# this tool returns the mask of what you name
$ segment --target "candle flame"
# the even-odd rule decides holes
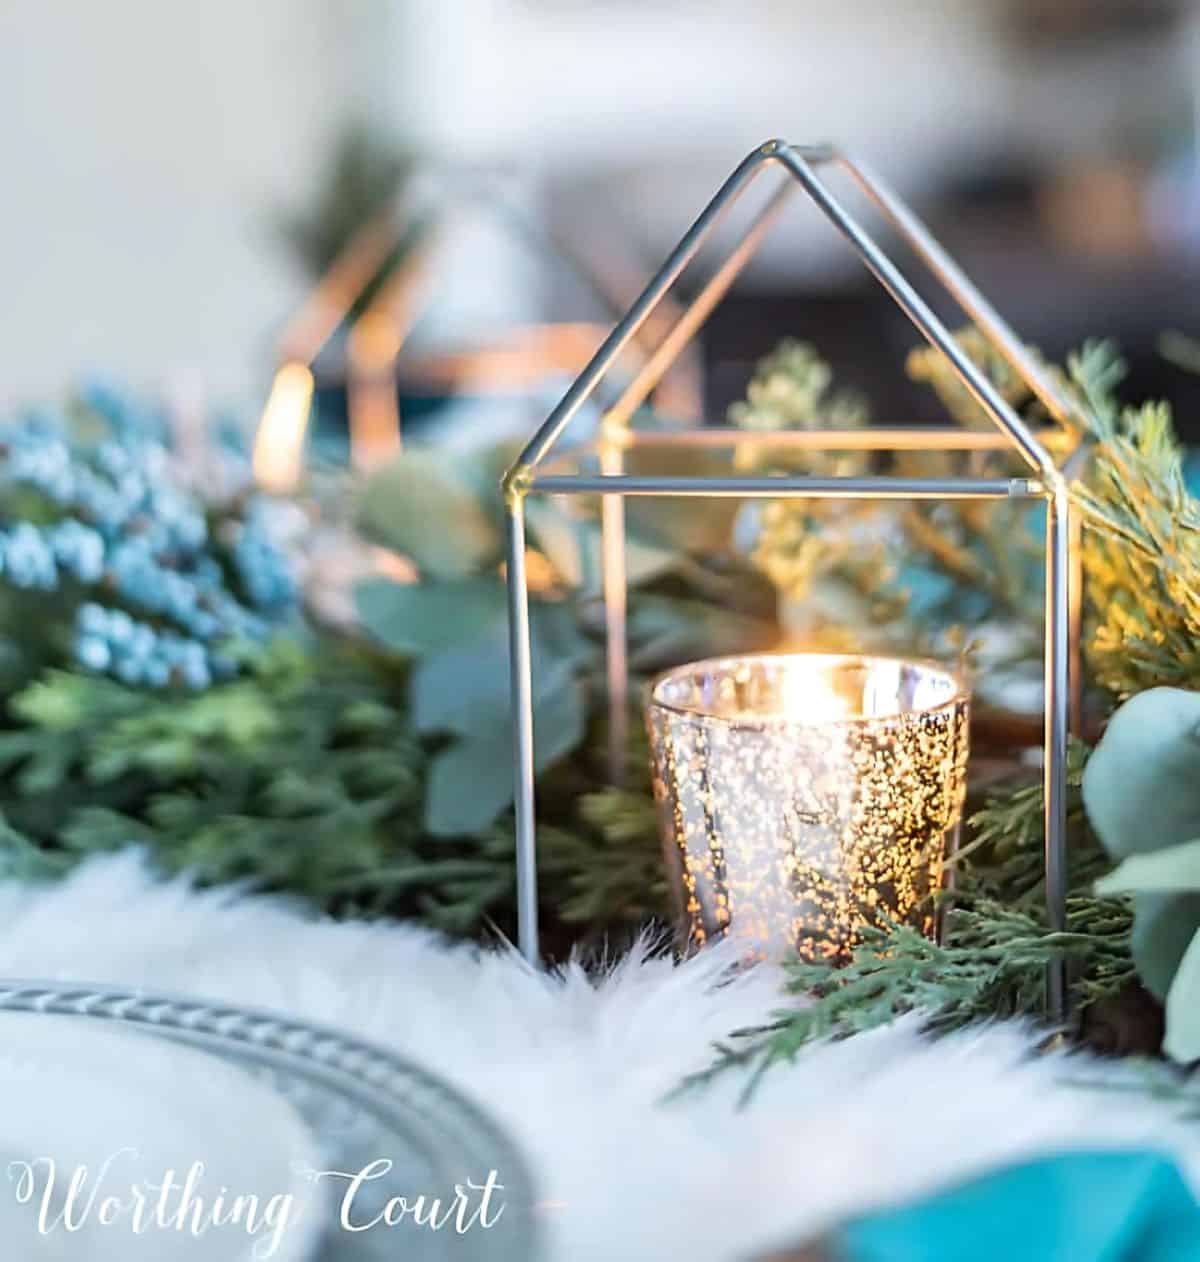
[[[276,374],[269,397],[259,424],[253,451],[253,471],[259,487],[277,494],[286,494],[295,490],[300,480],[305,436],[309,418],[314,387],[312,371],[303,363],[292,361],[282,365]]]
[[[782,698],[786,714],[803,722],[814,722],[834,720],[846,717],[849,711],[847,700],[833,686],[830,680],[828,667],[818,663],[797,660],[790,663],[785,671],[782,686]]]

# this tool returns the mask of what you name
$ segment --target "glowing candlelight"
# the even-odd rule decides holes
[[[955,675],[927,663],[850,656],[780,655],[731,658],[691,664],[672,671],[654,685],[647,711],[664,846],[679,900],[682,932],[690,945],[728,934],[744,942],[752,955],[778,957],[795,948],[804,959],[844,958],[859,940],[863,926],[892,919],[932,933],[935,921],[930,896],[940,884],[944,856],[957,831],[965,792],[968,699]]]
[[[270,395],[258,427],[253,450],[252,465],[256,481],[263,489],[279,494],[286,494],[295,490],[300,480],[303,464],[303,451],[314,386],[313,373],[304,363],[292,361],[282,365],[276,374]]]

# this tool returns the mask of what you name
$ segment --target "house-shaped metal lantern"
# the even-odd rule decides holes
[[[1065,917],[1066,835],[1065,777],[1069,726],[1079,683],[1078,655],[1080,602],[1078,528],[1067,489],[1083,457],[1082,443],[1059,467],[1047,447],[977,367],[888,255],[833,194],[818,172],[837,167],[854,181],[1057,422],[1066,422],[1079,411],[905,204],[865,167],[830,145],[801,146],[774,139],[752,152],[727,179],[508,471],[504,483],[508,531],[507,562],[516,790],[516,847],[520,949],[531,962],[539,958],[534,790],[533,691],[525,536],[525,501],[530,494],[600,495],[610,723],[614,755],[624,750],[628,724],[624,496],[674,497],[1043,500],[1046,505],[1045,750],[1045,859],[1049,925],[1061,930]],[[957,427],[770,432],[712,428],[653,432],[634,429],[629,421],[750,260],[795,189],[801,188],[837,229],[924,337],[944,354],[964,386],[996,425],[994,434]],[[743,448],[755,442],[813,450],[1015,450],[1028,466],[1027,476],[1006,478],[947,478],[758,476],[698,477],[626,475],[625,452],[641,447]],[[599,461],[599,474],[555,472],[556,447],[572,419],[687,266],[727,211],[754,182],[774,168],[784,177],[719,269],[707,281],[606,416],[591,446]],[[1061,967],[1054,970],[1048,987],[1051,1012],[1065,1011],[1065,975]]]

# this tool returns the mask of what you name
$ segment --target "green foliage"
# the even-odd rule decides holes
[[[799,602],[809,599],[820,582],[859,590],[878,589],[884,577],[884,560],[879,546],[864,548],[860,524],[876,515],[878,507],[862,501],[790,500],[769,501],[758,508],[752,560],[788,601]],[[729,407],[728,422],[747,431],[812,430],[832,428],[860,429],[870,421],[866,403],[853,394],[834,388],[831,368],[810,345],[787,340],[759,363],[749,384],[746,399]],[[813,476],[848,476],[866,473],[871,457],[863,453],[809,452],[747,447],[735,453],[738,466],[758,472],[799,472]]]
[[[680,558],[699,558],[711,561],[728,558],[732,550],[733,532],[740,506],[736,499],[717,498],[706,501],[702,511],[697,512],[695,502],[683,497],[636,496],[628,499],[624,505],[628,537],[668,549]],[[723,476],[729,473],[728,452],[708,449],[661,448],[633,447],[624,454],[624,469],[631,476],[681,476],[701,478]],[[644,410],[635,417],[635,425],[642,429],[673,428],[651,413]]]
[[[669,896],[661,856],[654,805],[643,768],[637,790],[606,787],[584,794],[578,801],[578,823],[575,829],[548,828],[538,835],[543,867],[552,881],[561,882],[565,897],[560,913],[565,923],[579,927],[630,928],[666,918]]]
[[[797,997],[798,1005],[781,1010],[769,1027],[741,1032],[734,1041],[718,1046],[715,1065],[684,1085],[701,1085],[730,1067],[753,1068],[745,1092],[751,1092],[761,1074],[777,1063],[791,1061],[804,1046],[820,1038],[840,1038],[884,1025],[907,1013],[920,1014],[929,1032],[944,1033],[977,1021],[1017,1015],[1040,1017],[1045,1011],[1045,980],[1050,962],[1063,956],[1083,974],[1076,996],[1082,1003],[1118,994],[1134,973],[1129,958],[1129,916],[1122,901],[1077,897],[1068,901],[1066,930],[1050,933],[1038,917],[1009,905],[1004,898],[978,894],[982,882],[972,882],[947,914],[944,939],[939,945],[908,926],[868,930],[849,963],[840,968],[796,962],[787,964],[787,992]]]
[[[259,887],[297,894],[341,916],[386,914],[419,919],[455,934],[475,934],[488,925],[513,934],[514,879],[511,818],[489,807],[486,818],[468,815],[489,789],[476,767],[455,769],[439,796],[439,748],[459,719],[444,699],[413,695],[408,679],[385,662],[327,645],[311,657],[285,640],[275,645],[248,677],[196,696],[168,699],[109,680],[54,669],[13,697],[8,712],[17,725],[0,734],[0,772],[5,784],[6,817],[0,817],[0,874],[33,879],[60,875],[87,855],[141,843],[164,872],[189,870],[206,882],[249,880]],[[629,930],[663,914],[664,890],[643,745],[630,754],[636,790],[605,789],[593,738],[571,731],[574,757],[556,759],[539,788],[550,822],[539,831],[548,939],[566,944],[578,935]],[[486,760],[467,737],[473,755],[511,792],[511,746],[506,739]],[[421,814],[431,798],[467,814],[457,832],[448,818],[436,832]],[[475,695],[468,681],[453,696]]]
[[[478,492],[459,475],[453,462],[434,450],[413,449],[368,480],[358,500],[357,525],[365,536],[411,559],[425,576],[437,580],[461,580],[500,563],[503,545],[502,534]]]
[[[1135,976],[1130,947],[1131,911],[1125,897],[1085,892],[1106,862],[1086,829],[1079,797],[1086,749],[1075,746],[1070,769],[1071,889],[1065,930],[1055,932],[1045,928],[1042,848],[1044,837],[1041,784],[1022,784],[994,797],[969,820],[973,840],[956,858],[954,890],[942,896],[943,934],[937,944],[906,925],[868,930],[850,961],[841,967],[818,963],[789,962],[787,992],[798,997],[798,1005],[781,1010],[769,1026],[745,1031],[717,1049],[716,1062],[688,1085],[702,1084],[731,1067],[753,1068],[747,1091],[770,1066],[789,1060],[814,1039],[845,1036],[883,1025],[907,1013],[919,1014],[928,1031],[942,1033],[997,1016],[1044,1016],[1047,966],[1064,956],[1072,967],[1074,996],[1081,1012],[1098,1001],[1115,999]]]
[[[367,535],[416,562],[423,576],[419,584],[367,579],[356,588],[356,606],[362,625],[377,643],[413,662],[410,702],[415,729],[422,734],[453,738],[432,756],[424,811],[424,827],[436,838],[484,832],[512,800],[511,720],[505,583],[499,570],[502,548],[497,472],[503,460],[495,449],[454,465],[431,451],[410,450],[367,482],[359,497],[358,521]],[[583,739],[587,718],[582,673],[595,664],[597,648],[581,634],[576,613],[554,592],[554,600],[535,595],[530,609],[534,673],[535,765],[540,771],[571,753]]]
[[[1087,482],[1075,492],[1087,526],[1084,556],[1092,629],[1088,645],[1090,665],[1099,683],[1122,698],[1161,684],[1186,685],[1200,681],[1200,507],[1187,491],[1182,474],[1182,452],[1174,436],[1169,410],[1163,403],[1126,410],[1103,427]]]
[[[933,389],[949,413],[961,424],[969,428],[981,429],[993,427],[994,422],[966,387],[946,356],[933,346],[920,346],[909,353],[906,366],[910,378]],[[1031,394],[1028,387],[986,337],[973,325],[956,332],[955,340],[971,361],[980,369],[1008,404],[1018,410],[1030,402]]]
[[[1044,798],[1042,782],[1017,783],[994,795],[966,820],[969,840],[957,850],[956,867],[969,872],[975,864],[1005,892],[1005,896],[1030,913],[1040,915],[1044,902]],[[1072,888],[1084,888],[1105,866],[1088,828],[1082,799],[1083,770],[1089,751],[1081,742],[1073,741],[1069,749],[1066,784],[1067,794],[1066,808]]]
[[[1123,407],[1115,394],[1126,369],[1110,343],[1096,341],[1069,357],[1066,371],[1047,366],[1079,404],[1072,427],[1048,431],[1047,442],[1064,448],[1084,435],[1093,450],[1085,479],[1073,489],[1086,525],[1084,551],[1089,618],[1088,661],[1096,682],[1122,698],[1160,684],[1184,686],[1200,683],[1200,509],[1184,485],[1181,451],[1165,404]],[[910,649],[948,625],[1012,625],[1031,646],[1042,618],[1042,544],[1035,514],[1015,503],[910,504],[901,507],[811,506],[804,501],[779,501],[764,507],[752,555],[787,600],[836,623],[840,619],[857,625],[859,640],[897,639]],[[740,404],[730,414],[735,423],[768,428],[823,425],[832,388],[829,368],[810,348],[789,344],[763,362],[750,391],[760,405]],[[932,386],[961,424],[978,425],[983,415],[941,352],[924,347],[909,355],[909,375]],[[1011,453],[961,456],[922,452],[897,455],[889,471],[914,477],[961,472],[997,476],[1018,471]],[[957,340],[1014,407],[1022,408],[1029,423],[1045,424],[1027,390],[975,329],[966,329]],[[862,454],[811,458],[791,456],[785,467],[828,473],[863,472]],[[865,411],[836,405],[850,425],[864,423]],[[762,467],[779,469],[779,456],[769,455]]]
[[[815,997],[810,1006],[781,1014],[777,1024],[723,1050],[720,1064],[752,1062],[762,1068],[816,1037],[867,1028],[907,1011],[920,1011],[935,1029],[1002,1012],[1043,1013],[1043,971],[1055,952],[1064,952],[1076,968],[1076,996],[1085,1004],[1114,998],[1136,973],[1151,990],[1167,998],[1167,1050],[1179,1059],[1200,1059],[1200,891],[1192,840],[1200,835],[1200,753],[1197,696],[1156,684],[1200,684],[1200,511],[1184,485],[1181,454],[1165,405],[1123,408],[1115,395],[1125,369],[1110,344],[1094,342],[1072,356],[1061,378],[1080,405],[1075,421],[1092,447],[1090,469],[1075,493],[1087,526],[1084,555],[1089,612],[1088,658],[1097,682],[1120,696],[1134,696],[1116,716],[1084,772],[1085,749],[1074,748],[1069,773],[1072,895],[1066,934],[1049,933],[1043,923],[1041,786],[1030,785],[997,799],[973,817],[939,946],[908,930],[876,931],[843,971],[799,964],[790,971],[795,992]],[[910,513],[901,518],[909,554],[927,558],[960,589],[983,590],[991,608],[1024,619],[1039,617],[1040,573],[1020,558],[1037,547],[1033,538],[1013,548],[1012,519],[942,515],[935,521]],[[982,414],[939,353],[923,350],[909,358],[910,375],[930,383],[960,422],[977,425]],[[976,333],[959,340],[1014,406],[1030,409],[1028,393]],[[791,559],[775,522],[766,544],[776,565]],[[1111,856],[1125,859],[1115,874],[1104,878]],[[1089,821],[1109,852],[1096,847]],[[821,539],[824,557],[838,545]]]
[[[875,1025],[900,1011],[921,1010],[938,1029],[997,1011],[1041,1012],[1041,972],[1055,950],[1064,950],[1078,965],[1077,992],[1086,1002],[1110,997],[1131,978],[1135,960],[1142,981],[1168,1000],[1168,1051],[1184,1059],[1200,1056],[1196,985],[1200,985],[1200,891],[1191,883],[1190,851],[1158,849],[1200,836],[1196,696],[1153,686],[1200,683],[1200,514],[1182,479],[1182,455],[1164,405],[1122,408],[1115,393],[1125,369],[1109,344],[1092,342],[1071,358],[1063,378],[1075,394],[1093,451],[1090,472],[1075,492],[1086,522],[1085,564],[1090,613],[1089,662],[1099,683],[1121,696],[1138,695],[1115,718],[1083,777],[1083,749],[1074,750],[1070,769],[1073,903],[1066,937],[1041,928],[1041,789],[1031,785],[993,803],[974,817],[942,945],[934,947],[907,930],[876,934],[845,971],[825,977],[807,965],[793,973],[796,990],[816,993],[816,1003],[726,1055],[763,1062],[791,1054],[808,1038]],[[964,522],[942,518],[930,532],[912,514],[903,521],[907,533],[958,586],[986,586],[988,573],[1007,576],[989,591],[993,608],[1035,611],[1028,573],[1012,571],[1011,533],[985,520],[975,522],[971,547],[959,546]],[[939,354],[922,350],[909,360],[912,376],[929,381],[961,422],[976,423],[980,413]],[[974,336],[962,342],[1015,406],[1028,405],[1027,393]],[[1080,792],[1092,824],[1113,856],[1134,856],[1094,894],[1084,893],[1107,867],[1106,855],[1089,841]],[[989,563],[977,564],[980,542],[991,554]],[[1148,851],[1166,856],[1158,867],[1142,856]],[[1127,893],[1132,893],[1137,918],[1131,927]]]
[[[1085,342],[1079,350],[1069,354],[1067,362],[1067,380],[1081,406],[1075,421],[1084,429],[1091,429],[1098,438],[1110,437],[1121,409],[1116,393],[1128,370],[1114,343],[1103,339],[1092,339]]]
[[[571,519],[557,505],[535,497],[526,502],[526,518],[538,548],[565,586],[585,598],[596,598],[602,593],[602,543],[600,523],[592,518]],[[635,587],[659,578],[683,567],[686,560],[677,549],[632,530],[627,530],[625,559],[628,582]]]
[[[364,488],[357,517],[370,537],[416,560],[419,582],[373,579],[356,589],[357,609],[371,647],[287,639],[246,663],[246,675],[194,695],[158,695],[67,669],[55,645],[14,665],[6,725],[0,732],[0,873],[52,877],[85,855],[141,840],[168,872],[189,867],[211,882],[244,879],[302,895],[334,914],[415,916],[455,933],[513,929],[510,717],[500,472],[509,455],[499,448],[452,468],[438,456],[412,451]],[[1182,482],[1179,450],[1163,408],[1122,409],[1115,397],[1122,365],[1107,345],[1086,345],[1060,376],[1077,397],[1094,460],[1078,499],[1088,523],[1089,661],[1098,680],[1118,695],[1143,693],[1117,715],[1092,759],[1077,745],[1069,769],[1070,889],[1067,930],[1051,934],[1043,922],[1041,786],[1018,783],[971,816],[940,945],[903,928],[873,932],[845,969],[793,964],[789,988],[812,999],[724,1048],[721,1063],[767,1068],[817,1037],[843,1035],[915,1011],[936,1031],[1000,1013],[1042,1014],[1045,965],[1058,952],[1072,960],[1075,994],[1084,1006],[1110,1000],[1130,982],[1135,967],[1168,1000],[1169,1050],[1181,1056],[1194,1047],[1200,892],[1192,885],[1194,850],[1166,850],[1193,840],[1193,695],[1144,693],[1151,684],[1200,684],[1200,517]],[[730,547],[736,504],[722,502],[722,513],[631,511],[629,633],[634,695],[644,675],[683,659],[779,643],[776,605],[820,609],[826,634],[861,637],[865,630],[915,646],[948,645],[954,623],[1041,624],[1038,524],[1011,505],[816,508],[769,504],[757,525],[752,569]],[[666,914],[665,883],[641,736],[631,746],[628,788],[606,787],[598,521],[534,499],[528,513],[540,863],[548,939],[555,950],[594,935],[620,934]],[[733,421],[748,428],[866,424],[862,403],[838,388],[812,348],[789,343],[763,363]],[[769,470],[935,472],[997,473],[1012,468],[1009,455],[867,457],[864,453],[776,454],[755,455],[752,467]],[[976,422],[938,357],[921,352],[909,364],[965,421]],[[1033,420],[1029,400],[971,334],[963,342]],[[1112,861],[1091,835],[1091,823],[1113,856],[1130,860],[1096,889]],[[1158,986],[1153,959],[1170,960]]]
[[[510,933],[513,884],[511,825],[507,822],[474,835],[434,836],[421,823],[431,775],[430,748],[409,718],[404,680],[359,655],[330,650],[310,659],[286,642],[276,646],[253,676],[194,697],[166,699],[110,681],[57,670],[45,675],[15,697],[9,710],[22,725],[0,735],[0,771],[5,777],[7,819],[0,823],[0,866],[6,874],[35,877],[61,874],[86,855],[140,843],[164,872],[190,870],[206,883],[248,879],[259,887],[299,894],[337,915],[387,914],[418,918],[453,933],[473,933],[491,919]],[[512,771],[507,747],[495,761],[507,776]],[[547,881],[548,899],[571,894]],[[470,801],[460,780],[456,796]]]
[[[752,559],[777,587],[786,606],[805,613],[801,631],[847,647],[930,647],[935,637],[956,625],[1001,621],[1033,628],[1041,617],[1041,544],[1024,505],[990,502],[881,504],[876,501],[769,501],[759,512]],[[860,427],[870,420],[864,402],[833,387],[830,368],[810,346],[787,342],[759,365],[746,402],[730,408],[730,422],[748,429]],[[947,453],[781,452],[758,448],[739,453],[742,465],[771,472],[796,471],[816,476],[848,476],[882,471],[900,476],[1001,475],[1016,471],[1012,453]],[[963,423],[976,424],[979,410],[940,353],[924,349],[909,356],[909,372],[918,380],[929,382]],[[969,329],[959,340],[984,367],[1000,374],[1000,389],[1016,404],[1028,396],[976,332]],[[852,626],[857,640],[845,644],[835,633]]]
[[[434,837],[484,832],[512,801],[511,723],[506,591],[501,568],[499,475],[510,453],[492,448],[450,465],[432,452],[409,451],[367,483],[359,498],[358,522],[370,537],[417,562],[422,581],[404,584],[376,577],[357,585],[356,604],[360,622],[376,643],[412,663],[410,703],[415,730],[452,739],[432,754],[424,814],[425,827]],[[535,765],[540,774],[580,750],[587,729],[590,699],[603,675],[603,650],[594,606],[599,589],[599,525],[593,518],[571,515],[555,503],[539,500],[529,504],[529,537],[538,553],[530,559]],[[634,529],[627,546],[628,576],[635,589],[628,623],[633,669],[652,671],[688,655],[765,645],[776,638],[772,623],[741,607],[736,577]],[[669,521],[657,520],[663,540],[672,534]]]
[[[495,643],[485,652],[475,647],[459,657],[444,654],[421,663],[414,678],[414,717],[420,731],[449,731],[457,739],[433,761],[426,802],[425,825],[434,836],[479,832],[493,822],[513,798],[513,748],[506,644]],[[534,767],[539,774],[580,746],[586,730],[586,710],[582,686],[567,658],[535,671],[534,708]]]
[[[1132,893],[1142,891],[1173,892],[1183,890],[1200,890],[1200,839],[1195,839],[1181,844],[1146,853],[1135,853],[1122,861],[1114,871],[1097,883],[1097,891],[1107,894]]]
[[[731,424],[747,430],[768,430],[830,428],[849,429],[862,427],[869,420],[866,402],[854,392],[834,387],[832,370],[811,345],[792,339],[785,339],[757,365],[747,389],[746,399],[730,406],[728,417]]]
[[[0,737],[0,763],[12,787],[7,809],[10,824],[38,848],[74,856],[140,841],[152,846],[157,862],[167,870],[194,868],[205,881],[250,878],[324,900],[342,882],[366,878],[421,841],[411,818],[422,794],[424,755],[404,717],[375,679],[347,663],[333,662],[317,670],[289,645],[275,649],[254,676],[193,697],[165,699],[107,680],[59,671],[50,672],[14,698],[9,709],[24,725]]]
[[[1200,694],[1158,687],[1130,699],[1114,714],[1086,772],[1084,787],[1089,819],[1110,855],[1120,861],[1115,871],[1098,882],[1100,892],[1132,894],[1135,913],[1132,950],[1141,978],[1148,988],[1167,1003],[1166,1049],[1180,1060],[1200,1060],[1200,1031],[1194,1014],[1200,1007],[1200,844]]]
[[[435,653],[448,644],[458,644],[486,638],[490,631],[505,624],[506,600],[503,584],[492,576],[480,576],[459,582],[429,583],[401,583],[389,579],[375,578],[360,581],[355,588],[356,611],[363,627],[379,645],[399,654],[418,656]]]
[[[1116,860],[1163,849],[1200,835],[1200,694],[1176,689],[1156,688],[1140,694],[1120,707],[1112,717],[1084,775],[1083,786],[1089,818],[1101,841]]]
[[[1068,360],[1069,377],[1087,407],[1086,416],[1095,446],[1087,479],[1075,488],[1075,497],[1088,528],[1084,535],[1085,591],[1090,611],[1089,664],[1098,682],[1121,698],[1163,684],[1185,684],[1200,679],[1200,661],[1196,648],[1196,632],[1200,622],[1200,516],[1183,478],[1183,452],[1175,437],[1168,407],[1150,402],[1138,408],[1123,408],[1115,394],[1126,368],[1110,344],[1094,341]]]

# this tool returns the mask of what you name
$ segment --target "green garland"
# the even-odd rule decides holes
[[[256,662],[252,676],[192,697],[157,697],[109,680],[57,669],[44,674],[11,699],[8,712],[20,726],[0,734],[0,775],[5,776],[5,808],[0,820],[0,870],[5,876],[36,880],[61,875],[86,856],[140,844],[164,872],[190,871],[206,884],[248,880],[262,888],[298,894],[337,916],[387,915],[419,919],[454,935],[473,933],[488,925],[506,936],[515,931],[511,830],[504,821],[469,838],[429,837],[421,822],[432,749],[411,727],[403,675],[358,650],[328,644],[314,655],[283,639]],[[590,753],[548,777],[542,788],[557,822],[541,831],[543,883],[558,913],[550,919],[551,935],[565,945],[579,932],[615,931],[660,916],[666,903],[647,784],[628,791],[601,787],[586,774]]]
[[[160,693],[33,657],[16,675],[0,745],[0,860],[7,875],[52,878],[90,854],[140,842],[165,871],[194,870],[204,882],[239,880],[298,895],[339,916],[413,916],[451,933],[511,936],[514,930],[501,523],[496,477],[503,451],[460,474],[417,452],[364,489],[359,522],[370,535],[416,559],[426,578],[415,586],[374,579],[357,593],[368,644],[311,625],[246,656],[240,676],[196,694]],[[631,519],[631,652],[638,679],[682,658],[779,642],[776,597],[784,616],[798,594],[821,615],[808,632],[847,645],[901,640],[943,652],[967,642],[980,619],[1029,630],[1039,611],[1041,578],[1009,509],[903,510],[876,552],[841,547],[836,530],[861,528],[867,519],[786,506],[763,518],[679,514],[640,506]],[[814,1001],[728,1043],[718,1063],[768,1067],[815,1037],[846,1034],[916,1010],[938,1031],[995,1013],[1043,1014],[1043,969],[1054,953],[1068,955],[1085,1038],[1091,1020],[1133,989],[1129,899],[1096,896],[1092,883],[1111,865],[1090,833],[1077,792],[1087,750],[1075,748],[1071,770],[1072,888],[1065,933],[1048,933],[1042,920],[1041,789],[1024,779],[975,803],[938,945],[902,928],[872,933],[845,969],[790,965],[790,989]],[[629,749],[628,788],[610,787],[604,750],[602,625],[598,613],[596,520],[530,513],[531,538],[545,575],[534,601],[534,639],[547,687],[534,698],[553,746],[541,751],[539,856],[548,944],[554,952],[630,934],[668,911],[642,736]],[[1087,520],[1088,662],[1101,704],[1160,683],[1200,686],[1200,514],[1181,481],[1179,451],[1162,407],[1122,410],[1114,397],[1122,370],[1110,347],[1090,344],[1059,375],[1080,402],[1079,424],[1096,450],[1079,502]],[[850,425],[866,421],[863,404],[837,387],[813,350],[788,343],[762,365],[733,421],[747,427],[813,426],[830,409]],[[909,366],[970,423],[969,409],[939,358],[923,352]],[[1002,373],[975,336],[963,343],[991,371]],[[918,578],[934,581],[935,599],[913,604]],[[1011,398],[1041,420],[1016,388]]]

